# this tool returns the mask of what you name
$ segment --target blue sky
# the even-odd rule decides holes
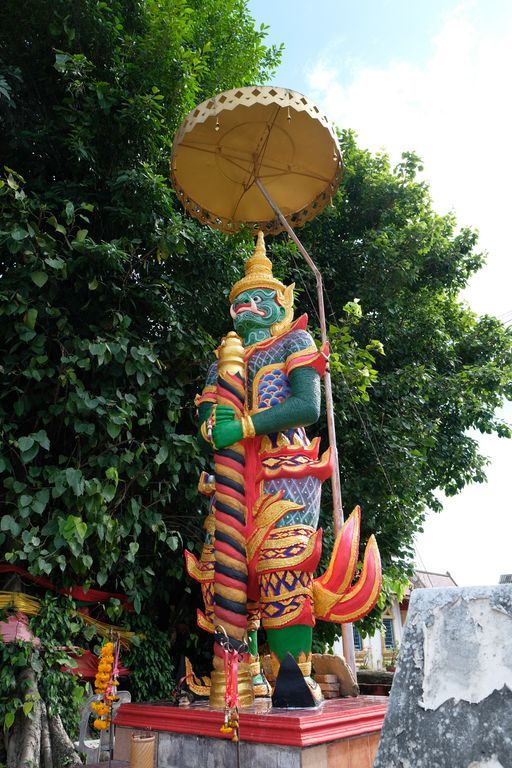
[[[319,0],[315,3],[293,0],[250,0],[250,8],[257,21],[270,26],[269,40],[275,43],[286,42],[286,53],[276,79],[276,84],[298,90],[305,86],[305,74],[303,68],[312,62],[319,52],[331,50],[340,54],[349,62],[379,66],[398,58],[413,58],[419,62],[426,59],[431,52],[431,41],[446,14],[446,9],[455,4],[442,0],[430,0],[426,2],[412,2],[408,0],[360,0],[356,3],[351,0]]]
[[[512,136],[511,76],[512,72],[512,2],[506,0],[318,0],[314,3],[303,0],[250,0],[249,8],[256,21],[270,26],[268,41],[286,44],[282,62],[273,83],[307,94],[339,127],[355,129],[361,145],[375,151],[383,149],[396,161],[402,151],[412,149],[422,156],[436,209],[441,213],[453,210],[459,223],[480,231],[480,247],[487,252],[487,266],[474,277],[462,297],[478,314],[489,313],[512,322],[512,265],[509,224],[511,203],[512,155],[509,149]],[[481,436],[481,449],[490,459],[487,484],[471,486],[456,498],[446,500],[444,513],[428,518],[424,534],[418,539],[419,567],[442,571],[449,570],[460,584],[495,583],[501,573],[512,573],[512,504],[509,477],[512,464],[512,444],[492,436]],[[508,404],[500,415],[512,423],[512,404]]]
[[[473,25],[485,36],[512,17],[512,6],[509,0],[475,0],[466,3],[455,0],[355,0],[318,0],[312,3],[301,0],[249,0],[249,8],[256,21],[270,26],[268,40],[273,43],[285,42],[285,53],[282,64],[276,75],[275,84],[298,90],[305,89],[307,82],[306,71],[323,54],[336,56],[343,65],[345,77],[349,78],[352,70],[357,67],[368,66],[382,67],[394,61],[407,60],[422,65],[432,56],[435,38],[451,14],[462,7],[470,17]]]

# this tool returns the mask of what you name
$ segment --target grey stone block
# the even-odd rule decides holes
[[[388,708],[374,768],[512,768],[512,585],[504,584],[493,587],[418,589],[413,592]]]
[[[181,734],[161,733],[159,738],[158,757],[158,768],[237,768],[237,745],[228,740],[203,737]],[[274,745],[240,742],[240,765],[252,768],[301,768],[301,752],[299,748]]]

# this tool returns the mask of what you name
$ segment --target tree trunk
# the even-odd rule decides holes
[[[42,700],[41,705],[41,739],[40,762],[41,768],[53,768],[52,751],[51,740],[47,710],[45,703]]]
[[[7,742],[6,747],[7,758],[6,761],[7,768],[18,768],[18,757],[20,749],[20,745],[22,738],[22,728],[23,720],[29,720],[23,714],[18,713],[10,730],[6,734],[6,738]]]
[[[26,695],[30,694],[30,700],[34,701],[34,706],[28,717],[20,710],[17,714],[12,727],[5,735],[6,764],[7,768],[69,768],[79,768],[84,765],[72,742],[64,728],[60,716],[49,717],[45,702],[40,699],[35,674],[31,668],[27,668],[20,673],[18,680],[18,689],[20,697],[23,701]]]
[[[53,717],[49,718],[49,727],[51,739],[53,766],[65,766],[68,768],[77,768],[84,765],[76,751],[72,742],[64,728],[60,716],[58,715]]]
[[[19,768],[31,768],[39,764],[40,760],[41,732],[41,709],[40,702],[35,702],[30,718],[26,718],[26,722],[23,731],[23,738],[21,744],[21,752],[19,758]]]

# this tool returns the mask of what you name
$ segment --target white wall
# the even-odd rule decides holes
[[[381,634],[378,632],[372,636],[363,638],[363,650],[369,649],[368,668],[379,670],[384,668],[382,651],[383,641]],[[395,641],[396,646],[401,644],[403,631],[402,619],[398,602],[395,599],[383,618],[392,618]],[[334,644],[333,649],[334,654],[343,656],[343,652],[341,640],[337,640]]]

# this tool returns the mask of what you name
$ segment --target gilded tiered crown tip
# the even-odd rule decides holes
[[[281,296],[285,289],[284,284],[274,277],[272,271],[272,263],[266,255],[266,250],[263,231],[259,230],[256,245],[253,254],[247,261],[245,265],[245,276],[234,285],[230,293],[230,300],[232,303],[236,296],[245,291],[257,288],[269,288],[277,291]]]

